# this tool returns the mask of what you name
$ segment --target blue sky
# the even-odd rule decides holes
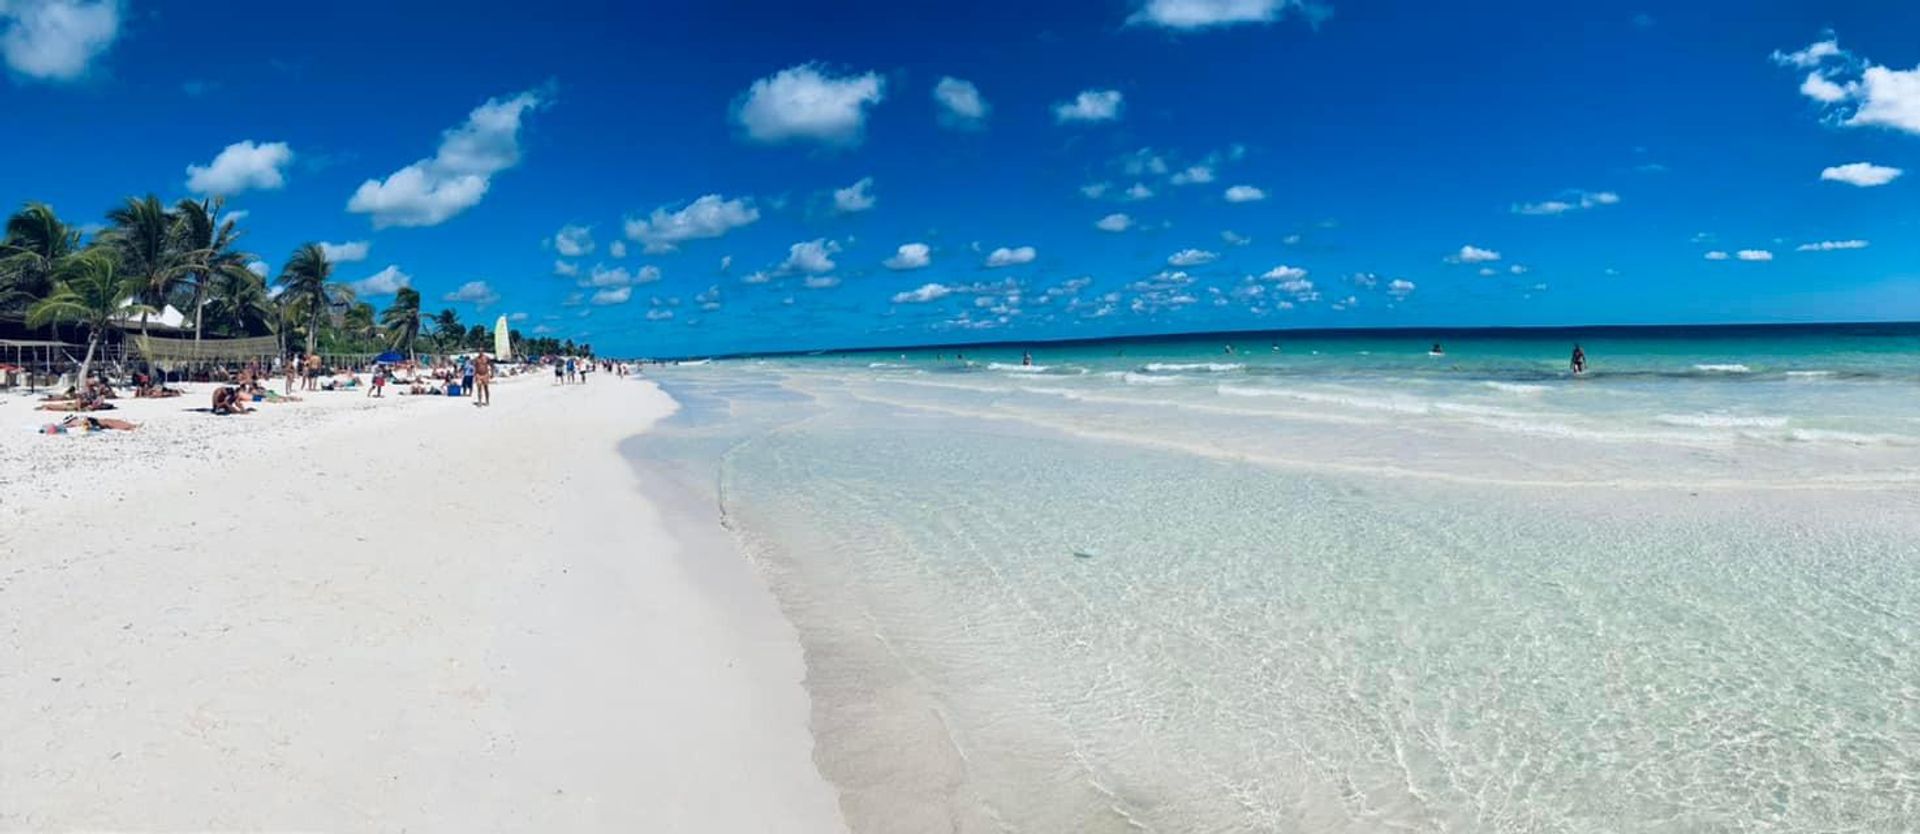
[[[287,7],[141,0],[0,0],[1,202],[47,201],[72,222],[93,223],[125,195],[224,193],[270,272],[303,240],[341,244],[339,274],[378,306],[403,281],[472,322],[509,313],[519,328],[589,341],[605,352],[647,354],[1089,336],[1237,328],[1920,319],[1920,96],[1920,3],[1458,4],[1188,0],[965,4],[709,2],[414,5],[344,2]]]

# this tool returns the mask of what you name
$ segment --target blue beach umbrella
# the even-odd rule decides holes
[[[395,351],[388,351],[375,356],[375,361],[381,363],[395,363],[405,361],[406,355]]]

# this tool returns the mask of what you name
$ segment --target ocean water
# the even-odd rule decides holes
[[[1908,831],[1920,826],[1920,328],[1661,332],[1533,335],[1448,333],[1439,357],[1425,334],[1247,337],[1093,344],[1035,350],[1029,367],[1017,347],[710,362],[649,369],[686,406],[681,416],[631,449],[640,461],[708,489],[734,536],[767,577],[806,647],[820,769],[840,788],[848,820],[860,831]],[[1565,373],[1572,337],[1581,338],[1593,370],[1578,380]]]

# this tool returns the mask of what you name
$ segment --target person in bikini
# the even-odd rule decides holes
[[[475,386],[474,393],[476,406],[490,406],[490,384],[493,373],[493,363],[483,350],[474,356],[472,362],[473,378]]]

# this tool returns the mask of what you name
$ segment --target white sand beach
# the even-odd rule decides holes
[[[841,831],[834,791],[814,769],[801,649],[752,566],[724,545],[669,535],[671,519],[644,498],[617,444],[675,409],[655,386],[599,376],[589,385],[555,387],[541,374],[500,383],[491,409],[459,399],[321,392],[237,418],[205,415],[206,386],[172,400],[122,400],[110,416],[142,423],[138,431],[44,437],[28,428],[63,416],[34,411],[27,397],[0,396],[0,770],[0,830],[124,829]]]

